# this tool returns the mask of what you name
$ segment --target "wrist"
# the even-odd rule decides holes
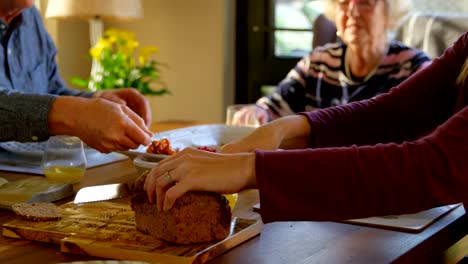
[[[65,96],[58,96],[54,101],[49,109],[48,118],[49,133],[52,135],[73,135],[75,129],[79,123],[76,113],[84,113],[81,109],[87,99],[79,97]]]
[[[243,175],[247,175],[246,183],[245,185],[247,189],[252,189],[257,187],[256,174],[256,165],[255,167],[256,153],[254,152],[250,152],[252,153],[247,153],[243,154],[245,159],[246,169],[246,170]]]

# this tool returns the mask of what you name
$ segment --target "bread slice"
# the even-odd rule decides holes
[[[16,204],[12,205],[12,209],[16,214],[25,218],[32,221],[46,221],[57,220],[61,218],[61,212],[59,208],[55,204],[51,203],[43,202],[38,202],[34,203],[26,203]]]

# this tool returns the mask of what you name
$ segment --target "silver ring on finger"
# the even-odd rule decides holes
[[[169,172],[170,171],[166,171],[166,172],[163,177],[164,181],[169,185],[172,185],[174,182]]]

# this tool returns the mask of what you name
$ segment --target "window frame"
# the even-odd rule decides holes
[[[235,103],[253,103],[262,96],[261,85],[271,85],[276,86],[299,61],[301,57],[275,56],[275,31],[280,30],[304,32],[310,32],[312,29],[280,28],[275,28],[275,0],[237,0],[236,13],[236,82]],[[310,46],[312,50],[312,42]]]

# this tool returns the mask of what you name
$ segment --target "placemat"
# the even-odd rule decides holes
[[[6,171],[35,174],[44,175],[40,167],[41,157],[40,155],[23,155],[16,152],[11,152],[4,149],[0,147],[0,171]],[[91,168],[127,159],[128,157],[122,154],[116,153],[103,154],[93,149],[87,149],[85,152],[87,160],[87,168]]]
[[[444,215],[448,213],[462,204],[452,204],[438,207],[412,214],[394,215],[383,216],[358,219],[347,220],[342,222],[356,224],[358,224],[367,226],[389,228],[387,229],[394,229],[402,231],[413,232],[420,232],[434,222]],[[253,206],[253,210],[259,212],[260,210],[260,203],[258,203]]]

